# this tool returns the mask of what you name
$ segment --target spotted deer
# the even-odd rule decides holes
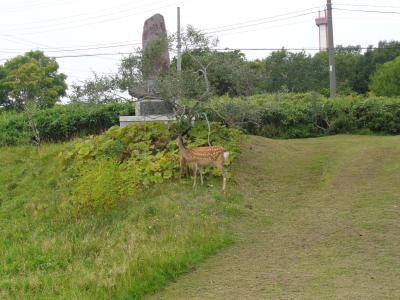
[[[225,152],[223,147],[219,146],[198,147],[189,149],[185,147],[184,143],[184,139],[186,135],[190,128],[183,133],[177,137],[176,142],[180,152],[180,159],[181,171],[185,164],[191,165],[193,168],[193,174],[194,178],[193,187],[196,187],[197,171],[200,171],[201,183],[203,185],[203,176],[201,168],[209,166],[214,166],[218,168],[221,172],[223,177],[223,184],[222,189],[225,190],[226,186],[226,176],[224,168],[224,164],[226,159],[228,158],[229,152]]]

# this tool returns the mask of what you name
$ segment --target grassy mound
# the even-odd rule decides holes
[[[38,299],[71,298],[91,299],[136,298],[157,289],[183,272],[189,271],[194,265],[234,240],[228,225],[233,217],[241,213],[241,198],[231,188],[225,198],[221,190],[221,178],[209,175],[205,185],[193,191],[190,179],[180,180],[178,171],[177,150],[172,141],[174,136],[181,128],[157,124],[138,127],[112,128],[103,135],[64,144],[48,144],[37,148],[33,146],[0,147],[0,225],[0,298]],[[213,144],[223,145],[236,156],[239,133],[214,124],[212,128]],[[205,144],[207,135],[206,126],[201,124],[192,130],[190,144]]]

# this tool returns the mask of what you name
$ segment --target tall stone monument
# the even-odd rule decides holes
[[[169,71],[170,61],[168,49],[167,32],[163,16],[159,14],[156,14],[145,21],[143,29],[142,39],[143,63],[143,69],[142,71],[148,94],[147,96],[137,100],[135,104],[135,116],[120,116],[120,125],[121,127],[133,122],[161,121],[163,122],[175,120],[173,110],[171,105],[161,99],[157,98],[153,92],[154,88],[154,81],[161,76],[165,75]]]
[[[150,59],[151,61],[146,62],[148,66],[147,67],[144,75],[148,77],[148,79],[153,79],[159,76],[163,76],[169,71],[170,61],[168,49],[167,34],[166,28],[163,16],[159,14],[156,14],[151,17],[145,21],[143,29],[142,38],[142,46],[144,57],[144,59]]]

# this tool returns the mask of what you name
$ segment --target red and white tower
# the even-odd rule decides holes
[[[319,14],[318,18],[315,19],[316,24],[319,28],[319,50],[322,51],[327,50],[328,48],[328,21],[327,14],[326,10],[322,13],[322,15],[320,11]]]

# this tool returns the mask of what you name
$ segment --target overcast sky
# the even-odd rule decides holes
[[[43,50],[46,55],[57,57],[61,71],[68,76],[68,83],[78,82],[90,77],[93,71],[100,74],[115,72],[122,55],[117,53],[125,53],[140,45],[144,20],[156,13],[164,15],[168,32],[176,31],[176,7],[181,6],[181,26],[190,24],[220,38],[220,48],[318,48],[318,29],[314,21],[319,11],[325,8],[326,0],[305,0],[299,1],[281,0],[277,1],[255,0],[240,1],[224,0],[178,0],[112,0],[0,0],[0,65],[7,59],[33,49]],[[346,0],[338,1],[332,0],[334,9],[333,14],[334,39],[335,44],[368,46],[375,45],[381,40],[400,40],[400,0]],[[248,59],[262,58],[267,56],[270,51],[244,51]],[[115,55],[86,57],[63,57],[100,53],[111,53]],[[364,11],[380,11],[373,13]]]

